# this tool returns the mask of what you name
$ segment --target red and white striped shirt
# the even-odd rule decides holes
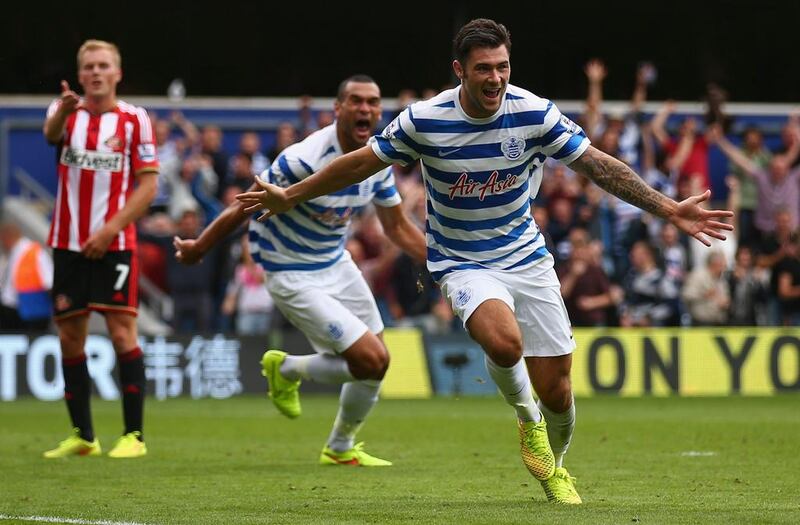
[[[85,109],[79,109],[68,117],[58,157],[58,192],[48,242],[52,248],[80,251],[85,242],[125,205],[133,191],[135,175],[148,172],[157,172],[159,167],[153,131],[150,120],[145,110],[119,100],[115,109],[98,115],[93,115]],[[109,251],[133,250],[136,246],[136,232],[134,222],[122,229],[108,247]],[[57,99],[48,107],[47,116],[51,116],[59,107],[61,99]]]

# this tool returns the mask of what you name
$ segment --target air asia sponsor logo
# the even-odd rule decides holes
[[[330,227],[338,227],[347,225],[349,223],[352,212],[352,208],[346,208],[340,216],[335,210],[330,209],[323,213],[312,213],[311,216],[317,221]]]
[[[509,160],[515,160],[519,158],[525,150],[525,140],[515,136],[510,136],[502,141],[501,146],[501,150],[504,156]]]
[[[122,153],[105,153],[94,151],[88,151],[75,149],[70,147],[65,147],[62,152],[60,163],[67,166],[88,170],[105,171],[121,171],[123,163],[123,157]]]
[[[156,160],[156,148],[154,144],[148,143],[150,144],[139,144],[138,149],[139,156],[142,162],[152,162]]]
[[[478,196],[479,200],[483,201],[486,195],[503,193],[516,184],[518,177],[508,173],[504,179],[500,179],[497,171],[493,171],[486,182],[482,184],[477,182],[470,178],[467,173],[462,173],[454,184],[449,187],[449,197],[451,200],[455,197],[467,197]]]

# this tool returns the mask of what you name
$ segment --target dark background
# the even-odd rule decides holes
[[[400,89],[440,88],[451,80],[451,43],[456,28],[473,17],[486,16],[506,24],[512,34],[512,82],[551,99],[580,99],[587,93],[583,65],[592,56],[604,59],[609,69],[605,93],[607,99],[628,99],[637,63],[648,59],[657,65],[659,77],[649,96],[654,99],[700,100],[707,82],[716,81],[729,91],[731,101],[795,102],[800,88],[800,64],[797,60],[800,18],[800,2],[789,0],[681,2],[547,2],[524,0],[445,3],[435,2],[268,2],[121,2],[88,0],[79,3],[9,3],[0,22],[0,93],[56,93],[62,77],[75,84],[75,51],[87,37],[111,40],[121,47],[125,75],[120,94],[163,95],[172,78],[183,78],[189,96],[333,96],[340,79],[361,71],[376,77],[386,96],[395,96]]]

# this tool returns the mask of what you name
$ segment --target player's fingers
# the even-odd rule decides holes
[[[61,80],[61,89],[62,93],[64,93],[70,91],[70,88],[68,82],[65,80]]]
[[[240,201],[252,201],[259,200],[259,196],[263,194],[263,192],[247,192],[241,193],[236,195],[235,198]]]
[[[734,229],[733,225],[726,223],[716,221],[712,220],[707,220],[705,224],[707,226],[715,229],[732,231]]]
[[[275,213],[271,211],[273,210],[267,210],[259,216],[257,220],[260,222],[264,222]]]
[[[707,228],[703,230],[703,233],[708,236],[721,240],[726,240],[726,236],[717,230],[712,228]]]
[[[182,239],[178,236],[177,235],[173,237],[173,246],[176,250],[180,251],[182,246]]]
[[[266,190],[269,188],[270,184],[260,179],[260,177],[256,177],[255,180],[256,183],[262,188]]]
[[[716,218],[733,217],[735,212],[727,210],[708,210],[702,215],[706,218]]]
[[[711,194],[710,190],[706,190],[704,193],[690,197],[689,200],[695,203],[698,204],[709,199]]]
[[[704,237],[701,232],[697,232],[692,236],[696,239],[705,245],[705,246],[710,247],[711,245],[710,241]]]
[[[258,202],[258,203],[253,204],[244,208],[245,213],[251,213],[264,209],[264,207],[262,203]]]

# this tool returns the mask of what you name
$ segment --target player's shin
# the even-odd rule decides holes
[[[538,406],[547,421],[547,429],[549,441],[555,457],[556,463],[556,467],[562,467],[563,459],[569,447],[574,430],[575,424],[575,405],[574,398],[571,394],[570,408],[564,412],[560,413],[552,411],[539,401]]]
[[[79,436],[88,442],[94,440],[93,428],[90,408],[91,380],[88,370],[86,354],[74,358],[62,358],[62,370],[65,383],[64,389],[66,402],[73,427],[79,429]]]
[[[518,419],[523,422],[541,422],[542,416],[533,397],[533,392],[524,359],[520,359],[515,365],[509,368],[503,367],[496,363],[487,355],[485,359],[488,372],[506,401],[516,411]]]
[[[343,452],[353,448],[356,435],[372,408],[377,402],[381,384],[379,380],[362,380],[347,383],[343,385],[340,397],[339,409],[328,442],[328,447],[337,452]]]
[[[146,382],[143,353],[140,347],[136,348],[119,356],[119,371],[122,388],[123,404],[123,413],[125,425],[125,434],[137,431],[141,434],[143,430],[143,410]]]
[[[324,354],[313,354],[315,355],[297,356],[287,355],[280,368],[280,374],[290,381],[300,379],[329,384],[341,384],[355,380],[350,371],[347,362],[343,357]]]

